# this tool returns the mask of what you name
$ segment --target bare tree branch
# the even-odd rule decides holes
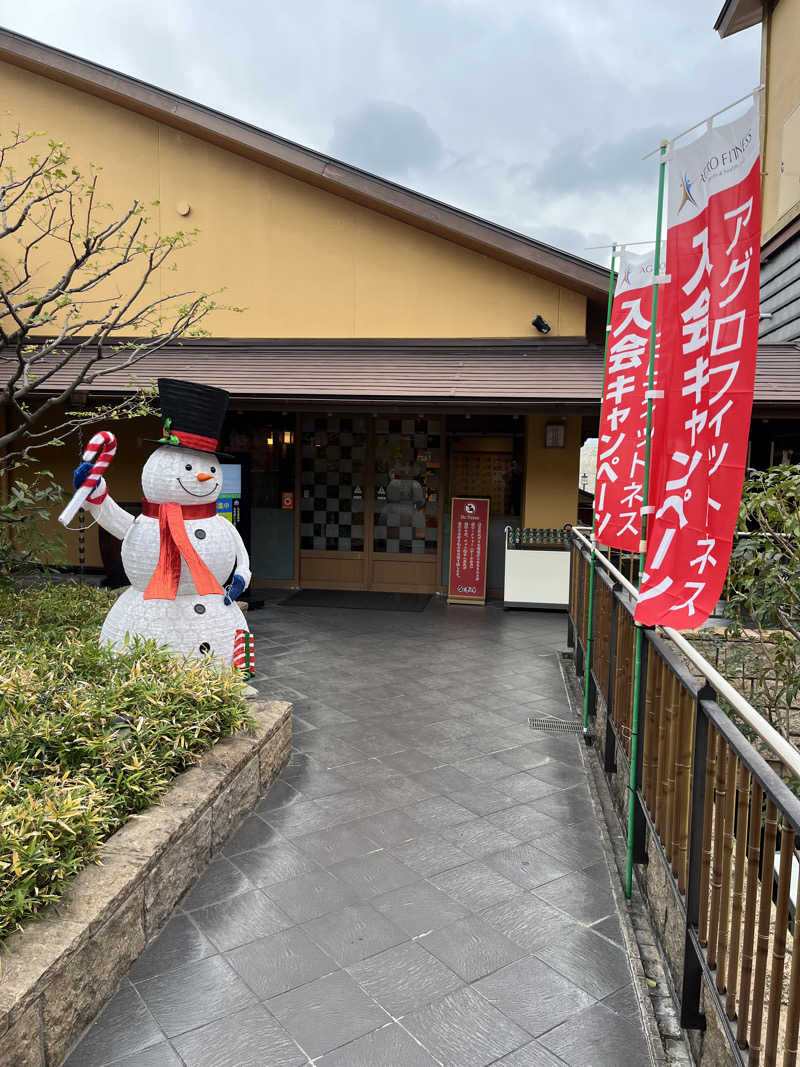
[[[94,382],[128,370],[160,348],[185,336],[203,334],[202,319],[218,306],[210,295],[185,291],[148,296],[148,289],[166,269],[174,269],[174,254],[191,245],[194,231],[164,235],[152,230],[143,203],[136,199],[121,213],[100,202],[98,175],[92,167],[86,175],[73,165],[64,144],[48,140],[36,152],[34,144],[43,136],[14,129],[0,145],[0,402],[12,413],[0,437],[0,472],[92,422],[92,417],[62,411],[77,391],[88,389]],[[103,417],[128,414],[142,402],[127,397],[102,407]],[[58,412],[55,426],[48,421]]]

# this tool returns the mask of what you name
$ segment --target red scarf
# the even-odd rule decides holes
[[[185,519],[207,518],[216,515],[216,502],[197,505],[182,505],[178,503],[168,503],[154,504],[144,499],[142,503],[142,515],[159,519],[160,551],[158,565],[144,593],[144,599],[175,599],[179,583],[182,558],[186,562],[198,595],[225,593],[207,566],[201,559],[192,545],[184,524]]]

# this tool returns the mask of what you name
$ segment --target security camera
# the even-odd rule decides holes
[[[538,315],[532,320],[531,325],[537,329],[540,333],[545,334],[550,333],[551,327],[549,324],[541,315]]]

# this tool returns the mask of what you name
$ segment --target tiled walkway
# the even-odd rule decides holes
[[[566,640],[562,615],[502,612],[497,606],[451,608],[432,602],[422,614],[270,607],[252,616],[263,696],[289,698],[295,705],[295,751],[290,765],[176,910],[166,927],[134,965],[117,995],[68,1061],[70,1067],[266,1067],[313,1063],[323,1067],[483,1067],[492,1063],[512,1067],[643,1067],[650,1063],[577,738],[531,733],[527,716],[569,717],[555,652]]]

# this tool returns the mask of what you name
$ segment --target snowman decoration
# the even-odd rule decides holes
[[[210,655],[225,665],[240,666],[248,676],[253,674],[253,648],[245,617],[235,602],[251,581],[248,553],[235,526],[218,514],[216,502],[223,484],[218,444],[228,404],[228,392],[213,387],[166,378],[157,379],[164,424],[163,435],[142,470],[143,510],[135,519],[110,497],[102,479],[84,504],[102,528],[122,540],[122,560],[131,585],[114,604],[101,627],[100,642],[122,650],[127,636],[150,639],[188,656]],[[90,475],[92,464],[85,462],[76,469],[72,483],[77,491]],[[233,573],[227,592],[221,585]]]

